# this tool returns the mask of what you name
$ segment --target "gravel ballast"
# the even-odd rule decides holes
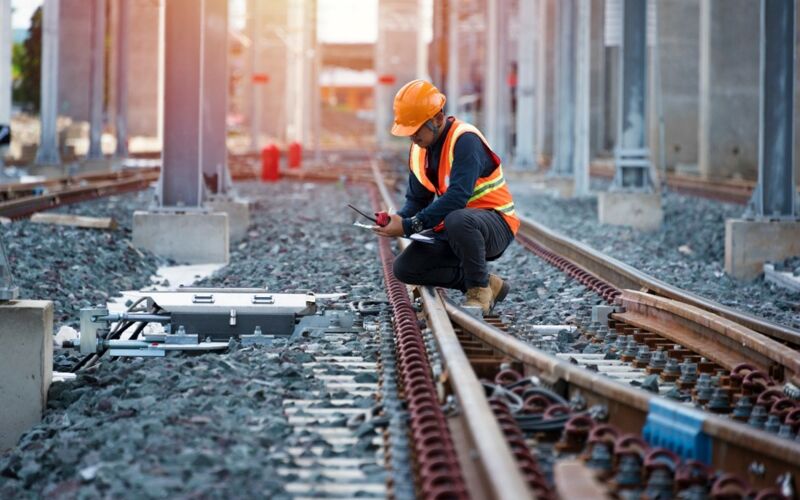
[[[597,222],[597,202],[595,198],[567,200],[550,197],[528,188],[521,182],[510,182],[517,209],[521,214],[650,274],[666,282],[728,306],[760,316],[782,325],[800,329],[800,295],[766,282],[762,277],[750,282],[737,281],[724,273],[724,239],[726,218],[741,217],[744,207],[695,197],[686,196],[667,191],[662,196],[664,221],[660,230],[650,233],[623,227],[602,225]]]

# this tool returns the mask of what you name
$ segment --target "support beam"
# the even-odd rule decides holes
[[[130,0],[118,0],[116,27],[116,105],[115,125],[116,145],[115,157],[124,158],[128,156],[128,107],[129,97],[128,92],[130,37]]]
[[[91,12],[92,17],[91,22],[92,42],[90,55],[91,61],[89,94],[90,114],[89,148],[87,156],[89,160],[103,159],[102,144],[103,122],[103,110],[105,98],[105,49],[106,27],[106,0],[92,0]]]
[[[554,112],[555,116],[554,158],[550,173],[551,177],[572,177],[574,161],[575,85],[575,0],[559,0],[556,4],[556,46],[555,69],[556,107]]]
[[[11,109],[12,99],[11,95],[12,39],[11,0],[0,0],[0,135],[5,130],[10,136]],[[4,141],[10,141],[10,137],[0,137],[0,169],[4,164],[3,160],[6,152],[6,146],[1,145]],[[2,127],[8,127],[6,130]]]
[[[459,45],[461,41],[460,32],[459,2],[456,0],[447,0],[448,27],[447,34],[448,38],[447,43],[447,87],[446,94],[447,98],[446,107],[448,115],[458,115],[459,111],[458,102],[460,98],[460,77],[459,54]]]
[[[509,72],[508,59],[507,25],[509,6],[508,0],[486,0],[486,63],[485,80],[486,84],[483,97],[484,132],[491,147],[501,158],[505,158],[509,151],[509,120],[511,113],[509,87],[505,79]]]
[[[251,40],[250,55],[250,68],[249,81],[245,84],[249,89],[251,98],[248,102],[250,117],[250,144],[251,150],[257,152],[261,150],[262,112],[264,100],[263,95],[267,84],[264,80],[265,70],[262,52],[263,39],[262,28],[260,21],[262,17],[261,10],[261,2],[254,0],[248,0],[247,7],[247,18],[248,32]]]
[[[534,149],[539,155],[539,161],[551,158],[553,154],[553,143],[555,91],[554,76],[556,66],[554,61],[555,43],[555,6],[555,0],[538,0],[538,37],[536,83],[536,145]]]
[[[43,7],[42,45],[40,85],[40,141],[36,156],[35,163],[41,165],[60,165],[60,158],[58,148],[57,118],[58,114],[58,78],[59,73],[58,62],[59,38],[59,0],[44,0]]]
[[[650,160],[646,137],[647,54],[647,39],[646,35],[647,15],[647,3],[639,0],[623,0],[621,62],[621,83],[619,91],[620,99],[620,112],[618,116],[618,138],[615,153],[616,171],[612,189],[646,192],[652,190],[652,181],[650,177]]]
[[[591,15],[591,2],[578,2],[577,6],[576,77],[575,117],[573,170],[574,174],[574,196],[585,196],[589,194],[590,184],[589,172],[590,156],[590,118],[591,76],[592,70],[590,57],[591,51],[592,30]]]
[[[515,165],[527,168],[535,167],[535,157],[534,142],[536,134],[535,106],[536,102],[535,79],[537,36],[536,0],[520,0],[518,16],[519,27],[517,43],[518,47],[518,82],[517,89],[516,138],[514,161]]]
[[[762,0],[760,7],[760,53],[759,156],[758,183],[745,216],[748,220],[730,219],[725,222],[725,271],[737,279],[753,279],[762,273],[764,262],[782,260],[800,253],[800,224],[794,167],[794,106],[796,14],[794,0]]]
[[[202,117],[203,121],[202,138],[203,153],[202,158],[202,169],[206,187],[213,193],[225,193],[229,190],[227,166],[227,140],[228,78],[228,40],[228,0],[205,0],[203,35],[202,76]]]

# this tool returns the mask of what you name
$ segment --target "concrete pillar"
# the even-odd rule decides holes
[[[203,36],[202,75],[203,128],[202,135],[202,170],[206,186],[213,193],[226,193],[230,187],[227,180],[229,176],[227,170],[227,125],[229,73],[228,56],[229,52],[228,17],[228,0],[205,0],[206,6],[203,18],[205,23]]]
[[[592,39],[591,32],[592,25],[591,21],[592,11],[591,2],[577,2],[577,20],[575,84],[575,116],[573,168],[574,176],[574,196],[585,196],[589,194],[590,186],[589,168],[590,160],[590,139],[589,135],[590,119],[591,78],[592,72],[590,57],[591,53],[590,47]]]
[[[447,43],[448,56],[447,57],[447,84],[446,95],[447,97],[446,108],[448,115],[458,115],[459,111],[458,106],[458,100],[460,99],[461,81],[460,77],[459,48],[462,41],[460,34],[460,21],[459,2],[454,0],[447,1],[448,28],[447,33],[448,38]]]
[[[506,65],[506,42],[505,17],[506,0],[486,0],[486,50],[485,85],[483,97],[484,133],[491,147],[501,158],[505,157],[507,150],[506,125],[508,117],[504,100],[507,95],[505,91],[507,86],[505,79],[508,69]]]
[[[129,68],[127,81],[128,89],[128,133],[131,138],[138,136],[154,138],[158,137],[159,81],[159,58],[155,56],[159,51],[159,28],[160,10],[159,3],[151,0],[129,0],[129,25],[136,28],[129,30]]]
[[[265,70],[263,63],[262,49],[263,41],[262,27],[259,21],[262,17],[261,12],[262,3],[256,0],[248,0],[247,7],[247,30],[251,43],[250,49],[248,82],[245,83],[249,97],[246,101],[249,114],[250,138],[251,150],[257,152],[261,150],[262,145],[260,140],[262,128],[263,91],[267,84],[264,80]]]
[[[759,2],[751,0],[701,0],[700,5],[700,53],[699,158],[699,170],[702,176],[708,178],[725,178],[737,175],[751,180],[757,177],[759,63],[758,44],[753,41],[758,39]]]
[[[105,52],[106,30],[106,0],[92,0],[91,9],[91,42],[90,57],[91,63],[89,93],[90,142],[87,159],[95,160],[103,158],[102,146],[103,118],[105,95]]]
[[[48,301],[23,300],[0,303],[0,341],[3,345],[0,355],[0,399],[3,403],[3,410],[0,414],[0,452],[15,445],[20,436],[34,425],[40,422],[42,413],[46,406],[47,394],[52,378],[53,346],[53,303]]]
[[[129,58],[130,45],[129,40],[130,24],[129,20],[130,14],[130,0],[118,0],[115,36],[116,44],[116,86],[115,93],[116,101],[115,124],[116,146],[115,157],[124,158],[128,156],[128,96]]]
[[[726,221],[725,262],[726,272],[737,278],[751,279],[760,274],[766,261],[783,259],[800,254],[800,217],[794,168],[794,100],[796,36],[795,0],[761,0],[760,5],[760,70],[758,174],[758,183],[745,216],[752,220],[733,219]]]
[[[0,168],[3,168],[3,162],[7,147],[2,145],[3,142],[10,141],[11,100],[12,35],[11,10],[11,0],[0,0]]]
[[[691,171],[697,167],[698,159],[698,129],[700,37],[700,8],[701,0],[660,0],[657,4],[658,27],[657,44],[659,54],[655,54],[660,63],[660,89],[664,122],[663,126],[664,144],[658,144],[659,156],[662,148],[667,169],[687,170]],[[651,130],[650,134],[651,140],[658,137],[658,115],[653,113],[649,121]]]
[[[573,173],[574,157],[575,85],[575,37],[576,33],[575,24],[575,0],[559,0],[556,7],[557,18],[556,51],[556,99],[555,120],[556,134],[554,139],[555,143],[555,153],[550,173],[554,177],[571,177]]]
[[[553,154],[555,103],[555,70],[556,66],[554,58],[555,50],[556,4],[555,0],[538,0],[538,37],[536,83],[536,141],[535,150],[539,155],[541,160],[548,160]]]
[[[254,64],[256,73],[266,76],[266,82],[256,85],[254,105],[258,105],[259,112],[260,133],[269,141],[285,142],[288,121],[286,100],[288,63],[287,54],[289,0],[256,0],[257,7],[253,10],[258,32],[258,47]]]
[[[590,158],[594,158],[599,152],[604,151],[604,145],[603,140],[606,126],[604,113],[605,107],[605,67],[606,63],[605,58],[606,51],[604,41],[605,29],[604,0],[592,2],[591,17],[591,30],[590,53],[591,74],[590,81],[591,94],[590,103],[591,110],[590,121]]]
[[[59,42],[59,20],[60,0],[44,0],[43,7],[42,50],[41,60],[40,131],[40,142],[35,161],[36,164],[45,165],[55,165],[60,164],[60,157],[58,149],[58,140],[57,121],[58,111],[57,107],[59,70],[58,60]]]
[[[537,44],[536,0],[519,0],[518,20],[519,25],[517,45],[518,53],[518,74],[517,97],[516,130],[516,145],[514,157],[514,162],[517,166],[529,168],[535,166],[535,157],[534,142],[536,134],[535,113],[536,98],[535,93],[535,59]]]
[[[401,86],[417,77],[417,52],[415,44],[420,27],[419,8],[417,1],[397,0],[378,0],[378,36],[375,48],[375,71],[379,78],[375,88],[375,114],[376,135],[378,147],[385,147],[388,143],[393,115],[392,107],[394,96]]]

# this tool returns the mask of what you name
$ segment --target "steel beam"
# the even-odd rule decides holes
[[[591,26],[591,2],[578,2],[577,9],[576,85],[574,147],[573,169],[574,173],[574,196],[585,196],[589,194],[590,186],[589,172],[590,156],[590,119],[591,109],[590,105],[591,85],[591,43],[592,37]]]
[[[446,5],[448,18],[447,47],[448,58],[447,63],[447,98],[446,107],[448,115],[458,115],[458,101],[460,98],[459,51],[461,39],[460,34],[459,2],[456,0],[448,0]]]
[[[555,71],[556,101],[555,118],[556,132],[553,164],[550,172],[550,176],[565,177],[572,176],[574,163],[575,93],[575,0],[558,0],[556,4],[556,42]]]
[[[795,0],[762,0],[760,15],[760,90],[758,182],[749,212],[757,218],[764,219],[794,220],[799,217],[794,166],[794,103],[795,55]]]
[[[130,0],[118,0],[118,6],[116,24],[116,109],[115,122],[116,150],[115,155],[119,158],[124,158],[128,156],[128,104],[129,100],[128,89],[130,50],[129,46],[130,32]]]
[[[227,45],[227,17],[221,17],[227,10],[227,0],[166,0],[164,4],[163,87],[163,133],[162,172],[159,193],[159,202],[162,207],[200,208],[202,204],[203,173],[207,164],[216,166],[225,153],[220,150],[220,144],[224,145],[224,124],[210,122],[219,119],[219,109],[225,109],[227,86],[222,86],[223,92],[219,94],[218,78],[227,80],[227,61],[213,60],[215,45]]]
[[[228,104],[228,40],[228,0],[205,0],[203,35],[203,53],[201,62],[203,69],[202,95],[203,131],[203,146],[202,167],[207,186],[215,193],[224,193],[228,190],[227,157],[227,147],[226,142],[227,130],[226,123]]]
[[[60,0],[44,0],[43,9],[42,44],[40,87],[40,141],[36,156],[35,163],[42,165],[56,165],[61,163],[58,148],[57,118],[58,114],[58,88],[59,70],[58,65]]]
[[[511,113],[509,88],[506,81],[506,76],[509,72],[507,51],[507,25],[509,5],[507,0],[486,0],[486,33],[487,47],[485,88],[483,97],[484,131],[491,147],[500,157],[505,157],[508,152],[508,129],[509,117]]]
[[[517,43],[518,47],[518,78],[517,87],[516,138],[514,162],[517,166],[526,167],[533,167],[535,163],[534,139],[536,134],[535,111],[536,97],[535,92],[537,29],[538,24],[536,15],[537,5],[537,0],[519,0],[519,9],[517,18],[519,23]]]
[[[619,90],[620,111],[618,115],[618,133],[615,154],[616,171],[612,189],[619,189],[641,191],[649,191],[653,188],[649,173],[650,169],[649,151],[646,140],[647,49],[646,29],[647,21],[647,2],[639,0],[623,0],[622,34],[620,74],[621,84]]]
[[[103,121],[103,107],[105,99],[105,48],[106,26],[106,0],[92,0],[91,10],[92,14],[91,26],[92,34],[89,100],[90,110],[89,114],[90,128],[89,135],[90,140],[87,159],[99,159],[103,158],[102,145]]]
[[[266,84],[260,81],[256,82],[256,77],[266,72],[262,57],[263,30],[260,24],[262,17],[261,2],[254,0],[248,0],[247,9],[247,15],[251,46],[250,52],[251,60],[250,64],[251,70],[247,84],[251,87],[252,99],[249,103],[250,113],[250,136],[251,150],[260,151],[261,145],[260,140],[262,128],[261,120],[264,103],[264,91]]]

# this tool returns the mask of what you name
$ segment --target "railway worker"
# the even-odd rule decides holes
[[[387,226],[372,229],[380,235],[388,237],[409,236],[423,231],[433,237],[433,243],[414,241],[395,259],[393,271],[396,277],[407,284],[426,285],[457,289],[466,293],[465,306],[479,307],[485,315],[508,294],[509,284],[487,270],[487,262],[499,258],[512,241],[520,223],[515,213],[513,200],[504,178],[500,159],[491,149],[481,132],[475,127],[443,113],[446,97],[435,86],[425,80],[414,80],[403,86],[394,98],[394,121],[391,131],[394,136],[408,137],[411,141],[409,160],[410,171],[404,206],[392,218]]]

